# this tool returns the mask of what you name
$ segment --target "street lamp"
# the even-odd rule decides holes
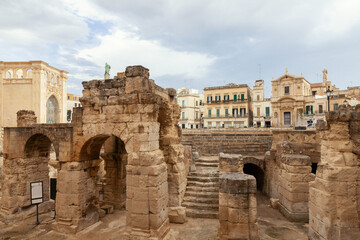
[[[330,112],[330,98],[332,90],[331,92],[330,87],[331,86],[329,86],[326,92],[327,97],[328,101],[328,112]]]
[[[343,102],[346,107],[348,106],[348,103],[346,99],[345,98],[344,102]]]

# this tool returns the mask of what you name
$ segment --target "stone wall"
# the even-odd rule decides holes
[[[309,208],[309,239],[314,240],[326,240],[360,239],[360,133],[360,105],[357,105],[355,111],[343,105],[337,111],[326,114],[326,118],[327,122],[317,126],[321,140],[321,158],[315,180],[310,183]]]
[[[259,238],[257,222],[257,218],[256,185],[256,181],[254,177],[243,173],[242,171],[243,167],[242,156],[234,154],[226,154],[220,153],[220,161],[219,192],[219,218],[220,224],[219,235],[219,239],[223,240],[234,239],[241,239],[258,240]]]
[[[301,222],[308,222],[309,216],[308,198],[309,192],[309,182],[315,178],[315,175],[311,173],[311,162],[309,156],[294,154],[282,154],[280,166],[279,185],[278,189],[279,193],[279,209],[282,214],[292,221]]]
[[[181,142],[184,144],[192,145],[193,151],[197,151],[201,155],[211,154],[215,155],[221,152],[235,154],[241,154],[245,156],[264,156],[265,152],[270,150],[272,142],[272,134],[270,130],[256,129],[234,129],[233,131],[225,130],[212,130],[208,129],[204,130],[183,130]]]

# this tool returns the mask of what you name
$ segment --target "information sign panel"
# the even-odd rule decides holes
[[[31,182],[30,185],[31,203],[32,205],[37,204],[39,204],[43,202],[43,182],[41,181],[37,181],[39,182]]]

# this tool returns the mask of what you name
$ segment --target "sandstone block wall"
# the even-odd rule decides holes
[[[279,193],[279,209],[286,217],[292,221],[303,222],[308,222],[309,216],[308,200],[309,190],[309,182],[314,179],[315,175],[311,173],[311,164],[310,157],[308,156],[292,154],[283,154],[281,157],[279,181],[279,185],[278,189]]]
[[[256,191],[257,191],[256,184],[256,180],[253,176],[244,174],[242,172],[242,155],[233,155],[220,153],[220,165],[219,188],[219,218],[220,224],[219,239],[252,239],[259,239],[257,223],[257,214]]]
[[[327,122],[317,126],[321,140],[321,161],[319,165],[315,180],[310,183],[309,208],[310,219],[309,220],[309,239],[316,240],[326,240],[360,239],[360,135],[360,105],[357,105],[355,112],[349,107],[341,106],[339,110],[335,112],[331,112],[326,115]]]
[[[272,134],[268,129],[267,131],[255,130],[250,131],[244,130],[240,130],[231,132],[210,130],[195,130],[191,131],[187,130],[183,130],[181,142],[184,144],[188,144],[192,146],[193,151],[197,151],[200,155],[213,154],[211,155],[218,154],[221,152],[235,154],[241,154],[245,156],[251,155],[258,156],[263,156],[265,152],[270,150],[272,142]]]

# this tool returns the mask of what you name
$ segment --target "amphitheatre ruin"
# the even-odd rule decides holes
[[[297,130],[288,128],[280,129],[205,129],[181,130],[178,125],[180,113],[175,90],[162,88],[149,78],[149,70],[141,66],[130,66],[112,79],[83,81],[83,95],[80,101],[82,106],[74,109],[71,124],[37,124],[34,112],[25,109],[17,113],[17,127],[4,128],[0,197],[0,239],[225,239],[290,239],[333,240],[360,239],[360,107],[340,106],[339,110],[326,113],[326,120],[317,125],[316,129]],[[39,204],[40,222],[46,224],[35,227],[23,223],[35,223],[36,208],[31,203],[30,182],[43,182],[43,202]],[[55,201],[52,196],[50,175],[56,176]],[[106,230],[100,227],[108,223]],[[54,218],[48,221],[50,214]]]

